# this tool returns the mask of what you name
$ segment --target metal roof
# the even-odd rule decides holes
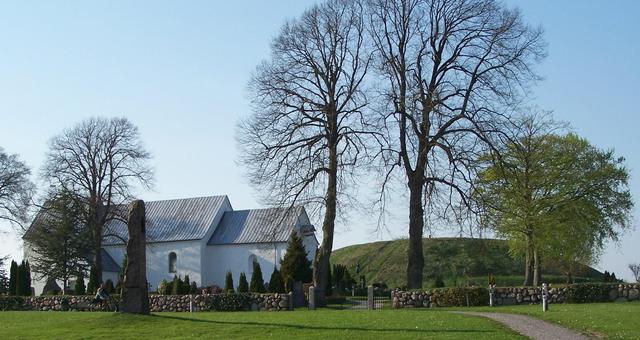
[[[210,245],[235,244],[260,243],[287,242],[293,229],[297,222],[300,215],[303,211],[303,207],[295,207],[291,209],[278,208],[230,211],[225,212],[217,228],[208,243]]]
[[[222,207],[227,195],[215,196],[145,202],[146,226],[146,234],[147,242],[160,242],[202,239],[211,227],[214,219]],[[128,229],[125,221],[113,219],[105,227],[103,245],[110,245],[123,244],[123,240],[128,240]],[[119,237],[109,236],[109,234],[117,235]]]
[[[110,272],[120,272],[121,268],[109,254],[103,249],[101,249],[102,269],[103,271]]]

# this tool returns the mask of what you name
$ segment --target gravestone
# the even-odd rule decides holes
[[[125,313],[146,314],[150,314],[149,305],[148,286],[146,278],[146,246],[145,223],[145,206],[143,200],[135,200],[129,205],[128,218],[128,228],[129,236],[127,244],[127,257],[128,261],[125,272],[123,287],[121,311]]]

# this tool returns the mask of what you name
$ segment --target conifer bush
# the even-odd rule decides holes
[[[74,294],[77,295],[85,295],[86,293],[86,288],[84,280],[84,273],[80,272],[77,277],[77,279],[74,288]]]
[[[249,288],[251,293],[264,293],[265,291],[264,282],[260,265],[256,260],[254,263],[253,261],[253,271]]]
[[[283,293],[285,292],[284,287],[284,282],[280,273],[277,268],[274,268],[270,278],[269,285],[268,289],[270,293]]]
[[[280,263],[280,270],[283,278],[290,278],[296,281],[307,283],[312,281],[312,263],[307,257],[307,252],[304,246],[302,238],[298,234],[297,232],[293,231],[290,236],[285,255]]]
[[[235,293],[233,280],[232,274],[229,270],[226,274],[224,291],[227,293]]]
[[[247,293],[249,289],[248,284],[245,273],[243,271],[240,275],[239,279],[239,283],[237,288],[237,292],[240,293]]]

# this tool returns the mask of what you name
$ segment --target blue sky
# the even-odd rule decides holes
[[[16,153],[37,173],[51,137],[82,119],[92,116],[126,116],[139,127],[147,149],[154,155],[153,164],[156,170],[155,191],[141,193],[141,197],[148,200],[220,194],[228,194],[235,209],[259,207],[254,194],[243,176],[242,166],[238,164],[234,136],[237,120],[249,112],[246,84],[257,63],[268,56],[270,42],[286,19],[297,16],[314,1],[63,1],[21,1],[0,3],[0,144],[7,152]],[[635,198],[640,197],[640,144],[637,131],[640,121],[636,101],[640,97],[639,34],[636,15],[640,12],[640,1],[513,1],[506,2],[520,8],[529,23],[543,26],[549,46],[549,56],[538,69],[545,78],[536,88],[533,104],[554,112],[556,119],[570,122],[576,132],[601,148],[614,148],[617,154],[626,157],[631,176],[631,189]],[[335,247],[406,236],[406,219],[401,210],[388,233],[377,235],[370,232],[376,220],[354,215],[347,225],[339,224]],[[628,278],[627,262],[640,262],[640,229],[627,234],[619,245],[610,245],[597,266]],[[12,233],[0,236],[0,255],[21,256],[18,238]]]

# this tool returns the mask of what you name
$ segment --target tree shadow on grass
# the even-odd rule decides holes
[[[402,332],[425,333],[495,333],[495,330],[467,329],[422,329],[400,328],[376,328],[356,327],[352,326],[342,327],[318,326],[280,323],[246,322],[225,321],[215,320],[208,320],[176,316],[153,314],[150,316],[165,319],[170,319],[191,322],[216,324],[221,325],[257,326],[262,327],[275,327],[292,328],[304,330],[346,330],[370,332]]]

